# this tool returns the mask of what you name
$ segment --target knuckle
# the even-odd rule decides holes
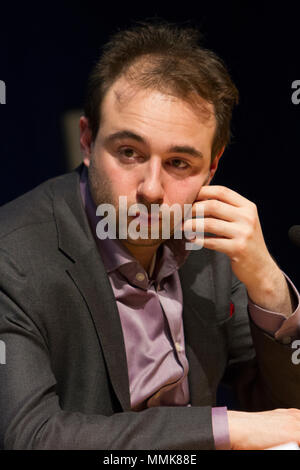
[[[236,247],[236,254],[240,255],[241,254],[245,251],[246,245],[246,243],[244,239],[241,239],[237,242]]]
[[[257,213],[257,205],[253,202],[251,202],[251,206],[253,211],[255,212],[253,213]]]
[[[212,229],[212,220],[211,218],[208,218],[204,219],[204,227],[206,231],[208,231]]]
[[[257,219],[258,213],[257,207],[256,204],[252,203],[251,209],[251,213],[254,220]]]
[[[256,221],[257,219],[256,214],[254,214],[251,210],[250,212],[245,214],[245,219],[247,223],[247,224],[252,230],[256,225]]]
[[[210,219],[210,221],[209,225],[211,230],[214,231],[217,229],[217,221],[214,219]]]
[[[217,209],[218,205],[218,201],[216,200],[211,200],[210,202],[210,206],[211,210],[215,211]]]
[[[219,186],[218,191],[218,195],[221,199],[225,197],[227,192],[227,188],[223,186]]]
[[[213,213],[216,211],[218,203],[219,202],[214,199],[213,199],[206,201],[206,209],[205,207],[206,212],[210,212]]]
[[[247,241],[251,238],[253,231],[252,232],[252,227],[248,227],[243,230],[243,232],[244,240]]]

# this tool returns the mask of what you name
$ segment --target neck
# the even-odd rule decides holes
[[[130,252],[139,262],[146,272],[149,272],[149,270],[153,256],[157,251],[161,243],[160,241],[157,245],[149,246],[138,246],[130,243],[129,244],[127,240],[120,240],[123,244]]]

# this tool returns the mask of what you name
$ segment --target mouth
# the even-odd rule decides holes
[[[143,223],[159,223],[162,219],[160,215],[158,214],[146,214],[142,212],[139,212],[135,218],[139,218],[140,222]]]

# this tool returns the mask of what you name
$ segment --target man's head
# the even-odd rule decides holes
[[[101,110],[102,102],[108,90],[118,78],[125,75],[129,80],[144,89],[154,89],[165,93],[169,93],[191,103],[196,109],[200,104],[197,99],[199,97],[213,104],[217,123],[212,148],[212,160],[230,141],[230,124],[233,106],[238,103],[238,92],[231,79],[222,61],[213,52],[202,47],[198,44],[200,37],[199,31],[194,28],[183,28],[162,22],[157,23],[143,23],[130,29],[116,33],[104,47],[103,54],[89,77],[84,111],[92,131],[93,140],[95,139],[101,123]]]
[[[198,31],[189,28],[185,29],[161,24],[143,24],[130,30],[118,32],[105,47],[104,52],[89,79],[85,113],[80,122],[81,134],[81,145],[84,152],[84,162],[89,168],[89,181],[93,197],[97,205],[103,202],[113,203],[118,209],[118,196],[128,196],[128,205],[141,202],[148,207],[152,204],[193,204],[202,185],[210,182],[217,168],[219,159],[230,139],[230,124],[232,109],[238,98],[238,93],[220,59],[212,52],[197,45]]]

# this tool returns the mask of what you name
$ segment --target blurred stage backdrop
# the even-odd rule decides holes
[[[133,7],[129,2],[118,3],[85,0],[81,2],[25,2],[21,5],[3,2],[0,7],[0,79],[6,84],[6,104],[0,105],[0,149],[1,167],[0,206],[48,179],[72,169],[80,157],[78,137],[78,117],[82,106],[87,77],[99,54],[100,49],[111,33],[129,25],[135,20],[157,17],[184,25],[190,20],[202,30],[204,46],[212,49],[223,58],[240,93],[240,104],[233,115],[233,140],[223,156],[214,183],[225,185],[240,193],[257,204],[266,241],[270,251],[284,271],[290,275],[300,290],[300,249],[292,246],[286,233],[291,225],[300,224],[299,195],[299,179],[300,105],[292,103],[292,83],[300,78],[300,7],[292,3],[250,2],[246,1],[204,2],[162,2],[158,7],[152,2]]]

